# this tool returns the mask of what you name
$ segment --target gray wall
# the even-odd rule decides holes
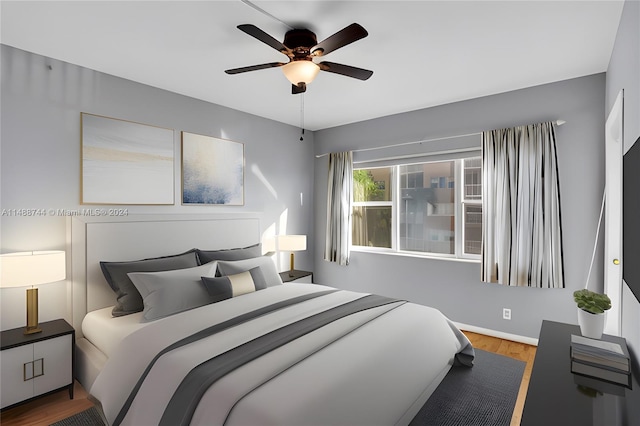
[[[287,233],[311,234],[313,230],[313,132],[306,132],[304,142],[299,141],[300,129],[223,107],[1,45],[2,64],[0,209],[80,209],[80,114],[85,112],[175,129],[175,206],[128,206],[130,214],[207,213],[240,211],[261,212],[265,229],[270,226]],[[245,205],[241,207],[219,206],[182,206],[180,192],[180,134],[182,130],[194,133],[225,138],[245,144]],[[30,250],[66,249],[66,217],[15,217],[3,215],[0,219],[1,253]],[[59,303],[48,303],[50,285],[41,288],[40,321],[64,316],[66,307]],[[8,314],[6,308],[13,305],[11,288],[2,290],[2,329],[24,325],[24,314]],[[296,255],[297,267],[311,270],[313,266],[313,247]],[[24,310],[24,290],[19,288],[17,306]],[[283,255],[281,265],[285,270],[288,266],[288,256]],[[303,193],[304,205],[299,201]]]
[[[508,287],[480,282],[480,264],[358,252],[352,252],[351,265],[343,267],[322,260],[323,255],[326,207],[327,157],[316,158],[316,247],[315,278],[317,282],[354,290],[379,293],[437,307],[454,321],[523,336],[537,337],[542,319],[577,323],[577,315],[571,292],[584,286],[592,251],[604,183],[604,135],[605,73],[584,77],[387,117],[319,131],[315,135],[315,153],[319,154],[478,132],[486,130],[559,119],[568,121],[557,129],[566,289],[543,289]],[[602,288],[602,261],[600,257],[594,266],[591,285]],[[502,320],[502,307],[512,308],[512,321]]]
[[[640,1],[626,1],[623,12],[607,74],[607,103],[606,114],[608,115],[620,89],[624,89],[624,148],[627,152],[640,135]],[[622,333],[627,339],[636,356],[640,353],[640,304],[625,284],[623,288],[622,327]],[[623,259],[623,267],[626,262],[638,260]]]
[[[627,0],[624,6],[612,54],[607,72],[606,95],[606,115],[608,115],[620,90],[624,88],[624,135],[625,153],[640,135],[640,1]]]

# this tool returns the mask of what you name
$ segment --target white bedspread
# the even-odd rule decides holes
[[[90,312],[84,318],[82,324],[82,332],[85,338],[89,341],[109,358],[124,338],[133,332],[147,325],[149,323],[141,323],[142,312],[132,314],[113,318],[112,313],[113,306]]]
[[[438,310],[405,302],[392,307],[377,307],[342,318],[270,352],[228,374],[209,387],[195,411],[190,424],[213,425],[385,425],[408,424],[449,370],[457,353],[470,346],[468,340]],[[112,424],[145,370],[156,354],[176,341],[212,325],[272,303],[304,294],[329,290],[328,286],[310,285],[277,286],[185,312],[153,322],[124,338],[119,348],[113,353],[89,392],[101,403],[106,419]],[[126,413],[121,424],[141,426],[158,424],[169,401],[185,376],[191,369],[212,357],[281,327],[325,310],[364,297],[361,293],[338,291],[257,318],[165,354],[154,364]]]

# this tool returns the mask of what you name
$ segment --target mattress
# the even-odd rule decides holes
[[[133,332],[148,325],[148,323],[141,323],[142,312],[124,316],[116,317],[112,317],[112,313],[113,306],[89,312],[84,318],[82,324],[82,332],[85,338],[105,355],[107,358],[111,356],[124,338]]]

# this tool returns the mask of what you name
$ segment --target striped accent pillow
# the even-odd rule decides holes
[[[259,290],[265,289],[267,286],[263,273],[260,267],[256,267],[244,272],[232,275],[217,277],[201,277],[202,282],[212,298],[212,303],[217,302]]]

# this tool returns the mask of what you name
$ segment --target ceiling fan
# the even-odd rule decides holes
[[[318,43],[315,33],[307,29],[293,29],[287,32],[282,43],[254,25],[248,24],[239,25],[237,28],[259,40],[289,57],[289,62],[274,62],[226,70],[226,74],[235,74],[275,67],[281,67],[286,77],[292,84],[292,94],[298,94],[306,91],[306,86],[313,80],[320,70],[338,74],[366,81],[372,75],[373,71],[346,65],[325,61],[318,63],[313,62],[313,58],[320,57],[365,37],[369,34],[361,25],[354,23]]]

